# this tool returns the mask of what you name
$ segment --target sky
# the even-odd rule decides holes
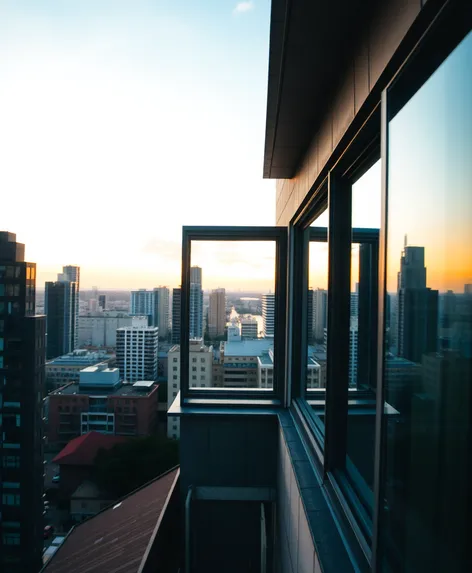
[[[81,288],[150,288],[160,285],[177,286],[180,282],[181,230],[183,225],[275,225],[275,182],[262,179],[267,80],[270,1],[189,0],[0,0],[0,187],[2,191],[0,229],[17,233],[17,240],[26,244],[26,259],[37,263],[37,287],[54,278],[64,264],[81,265]],[[273,272],[266,277],[267,256],[240,256],[233,269],[226,254],[235,250],[227,245],[220,249],[208,248],[208,258],[200,257],[206,288],[226,285],[223,277],[247,277],[246,283],[258,290],[273,285]],[[214,270],[215,260],[219,265],[220,277]],[[205,282],[205,265],[209,271]]]

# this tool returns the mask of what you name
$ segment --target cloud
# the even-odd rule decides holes
[[[233,14],[236,14],[245,13],[253,10],[255,6],[252,0],[248,0],[250,1],[245,1],[239,2],[236,6],[233,11]]]

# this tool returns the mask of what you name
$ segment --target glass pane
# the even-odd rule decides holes
[[[469,542],[470,536],[472,465],[470,435],[472,408],[472,188],[472,32],[462,42],[433,75],[389,123],[387,278],[391,312],[385,360],[385,410],[386,468],[382,531],[385,536],[383,562],[384,571],[459,572],[471,571]]]
[[[326,386],[326,356],[327,334],[328,296],[328,246],[327,239],[328,217],[327,208],[310,226],[321,231],[316,240],[310,240],[309,247],[307,317],[308,326],[307,341],[308,345],[307,352],[307,364],[305,372],[306,382],[306,398],[316,414],[320,423],[324,423],[324,409],[325,405],[324,390]]]
[[[348,410],[346,471],[350,482],[356,492],[368,521],[372,515],[372,499],[374,464],[375,424],[375,399],[378,305],[378,239],[380,223],[381,185],[380,159],[352,185],[351,285],[350,302],[349,371],[349,405]],[[366,537],[370,537],[370,531],[365,531]]]
[[[277,323],[275,312],[275,262],[276,246],[274,241],[192,241],[191,249],[190,335],[189,388],[202,390],[214,387],[238,390],[243,389],[272,390],[274,377],[274,339]]]

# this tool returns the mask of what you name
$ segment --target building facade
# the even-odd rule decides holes
[[[212,386],[213,358],[213,347],[204,345],[202,339],[190,341],[189,379],[193,388],[209,388]],[[175,345],[169,350],[168,357],[168,372],[167,376],[168,390],[167,394],[168,408],[171,406],[180,390],[180,345]],[[180,420],[176,417],[168,416],[167,425],[167,434],[169,438],[176,439],[180,438]]]
[[[0,232],[0,381],[0,425],[1,487],[0,510],[0,568],[3,573],[27,573],[40,570],[42,563],[43,537],[43,431],[42,412],[44,393],[45,334],[45,316],[35,316],[36,264],[24,262],[24,245],[16,242],[15,233]]]
[[[65,281],[57,281],[55,282],[46,282],[45,287],[45,310],[47,326],[47,358],[50,359],[72,352],[76,347],[76,317],[75,313],[77,309],[77,286],[75,282]]]
[[[116,333],[118,328],[131,326],[140,327],[144,327],[148,326],[148,316],[130,316],[122,312],[110,311],[95,313],[90,312],[83,315],[79,316],[79,347],[87,346],[98,347],[116,347]]]
[[[270,294],[262,294],[262,306],[263,328],[263,336],[266,338],[274,338],[275,322],[275,294],[268,293]]]
[[[240,323],[240,333],[242,339],[257,339],[259,334],[258,331],[258,321],[254,318],[241,318]],[[228,339],[229,342],[229,336]]]
[[[139,381],[132,384],[120,383],[120,371],[116,368],[109,368],[105,364],[82,369],[79,382],[71,383],[49,394],[48,429],[48,442],[57,446],[62,446],[78,436],[94,431],[110,435],[143,437],[157,432],[158,414],[158,385],[152,381]]]
[[[45,367],[46,387],[48,391],[56,389],[70,382],[79,382],[80,371],[86,367],[101,364],[113,365],[115,361],[115,355],[104,352],[90,352],[86,350],[77,350],[73,352],[46,362]]]
[[[181,288],[173,288],[172,305],[172,344],[180,344],[180,338],[181,316]]]
[[[117,340],[116,353],[117,365],[120,371],[121,378],[127,382],[136,382],[142,380],[158,381],[158,327],[122,327],[117,330]]]

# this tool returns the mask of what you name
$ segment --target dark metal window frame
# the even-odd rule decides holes
[[[180,365],[181,387],[180,398],[182,406],[188,404],[196,405],[200,403],[207,405],[212,402],[221,405],[221,401],[236,401],[248,404],[253,401],[255,405],[283,404],[286,389],[284,384],[285,372],[287,274],[287,227],[235,227],[183,226],[182,249],[181,311],[180,352]],[[222,241],[233,242],[238,241],[275,242],[275,307],[274,352],[275,361],[274,366],[273,389],[201,388],[189,388],[189,325],[190,291],[191,241]]]
[[[440,9],[426,5],[417,42],[412,51],[404,52],[404,58],[371,115],[324,180],[309,195],[290,227],[289,238],[290,247],[288,321],[292,335],[288,342],[287,376],[289,389],[288,399],[305,441],[312,454],[315,468],[324,481],[325,491],[335,518],[342,530],[354,560],[361,570],[377,572],[382,570],[382,518],[385,463],[384,392],[384,338],[386,285],[385,278],[387,206],[387,148],[388,122],[416,92],[445,60],[470,29],[472,5],[450,0]],[[304,397],[303,353],[307,343],[306,336],[307,290],[303,275],[307,260],[309,225],[329,205],[329,261],[330,265],[328,287],[332,292],[328,294],[329,335],[346,348],[348,341],[349,300],[345,293],[350,286],[345,270],[351,267],[347,235],[351,228],[351,187],[373,164],[380,156],[382,160],[382,217],[379,241],[377,357],[376,372],[374,478],[372,517],[369,526],[365,527],[362,503],[344,472],[340,471],[345,461],[346,412],[348,405],[348,391],[342,380],[348,377],[348,361],[328,362],[324,437],[313,411]]]

